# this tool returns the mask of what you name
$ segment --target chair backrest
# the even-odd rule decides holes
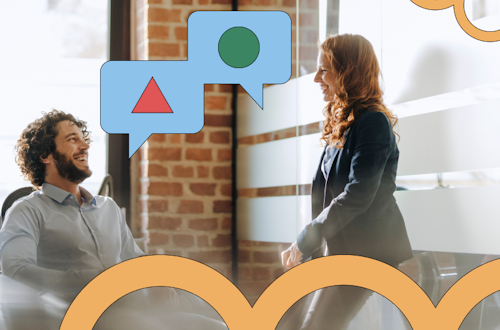
[[[113,179],[111,175],[109,174],[107,174],[104,178],[99,189],[98,194],[98,195],[112,197],[110,198],[114,198],[113,181]]]
[[[0,223],[0,228],[6,213],[6,212],[12,205],[14,202],[23,197],[27,196],[37,189],[33,188],[35,187],[22,187],[24,188],[20,188],[9,194],[2,205]]]

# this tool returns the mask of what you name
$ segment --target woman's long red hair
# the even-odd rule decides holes
[[[332,147],[342,148],[345,142],[344,132],[353,125],[355,120],[365,109],[382,112],[387,116],[393,128],[396,124],[397,118],[383,103],[382,97],[383,93],[379,83],[380,69],[374,50],[370,42],[360,35],[343,34],[329,37],[318,47],[325,54],[336,75],[337,92],[334,100],[329,102],[323,111],[326,118],[321,139]]]

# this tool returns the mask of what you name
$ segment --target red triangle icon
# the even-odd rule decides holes
[[[153,77],[152,77],[139,100],[131,113],[173,113],[169,105]]]

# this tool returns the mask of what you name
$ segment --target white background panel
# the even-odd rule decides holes
[[[297,176],[297,138],[286,139],[238,148],[237,153],[237,189],[247,188],[270,187],[292,185],[296,184]]]
[[[299,126],[320,121],[324,121],[325,118],[323,114],[323,110],[327,104],[323,99],[323,95],[319,86],[314,80],[315,72],[296,79],[298,83],[298,89],[297,93],[298,97],[298,118],[297,124]]]
[[[500,227],[500,186],[490,186],[488,187],[476,187],[466,188],[401,191],[394,193],[398,204],[404,217],[413,250],[490,254],[500,255],[500,246],[498,238]]]
[[[398,145],[400,152],[398,168],[398,175],[405,175],[461,171],[473,170],[500,167],[500,113],[500,99],[479,104],[403,118],[399,120],[397,130],[401,137]]]
[[[284,84],[271,86],[264,89],[263,104],[263,111],[248,94],[239,94],[237,104],[238,109],[237,130],[238,137],[255,135],[274,131],[296,126],[297,118],[296,106],[297,102],[296,96],[297,92],[297,81],[293,79]]]
[[[381,0],[372,0],[368,1],[364,0],[340,0],[339,9],[339,33],[361,34],[372,43],[379,62],[381,61],[382,47],[382,6],[386,4]]]
[[[500,81],[500,63],[498,59],[500,52],[500,42],[485,42],[472,38],[463,31],[456,20],[452,7],[442,10],[426,10],[409,1],[393,0],[383,0],[382,27],[382,67],[385,84],[385,99],[388,104],[394,104],[463,89],[474,86]],[[366,23],[362,29],[368,33],[377,27]]]
[[[306,135],[298,138],[299,145],[297,161],[299,165],[298,178],[298,184],[311,184],[314,175],[318,167],[320,160],[321,154],[324,148],[321,144],[320,140],[321,134],[317,132],[317,134]]]
[[[237,202],[237,217],[238,239],[245,240],[276,242],[294,242],[297,236],[297,218],[298,196],[283,196],[281,197],[249,198],[239,198]]]

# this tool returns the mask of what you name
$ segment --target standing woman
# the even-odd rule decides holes
[[[396,267],[405,260],[413,257],[403,218],[393,195],[396,188],[395,182],[399,153],[393,128],[398,120],[383,103],[379,79],[380,69],[372,45],[363,36],[346,34],[329,37],[321,44],[317,62],[317,71],[314,81],[320,85],[327,105],[324,110],[325,122],[321,139],[327,143],[312,184],[312,222],[305,227],[291,247],[282,253],[282,264],[290,269],[311,257],[321,255],[323,245],[326,240],[324,255],[336,255],[343,254],[364,256],[379,260]],[[353,286],[335,286],[316,291],[301,329],[335,330],[346,329],[373,291]]]

